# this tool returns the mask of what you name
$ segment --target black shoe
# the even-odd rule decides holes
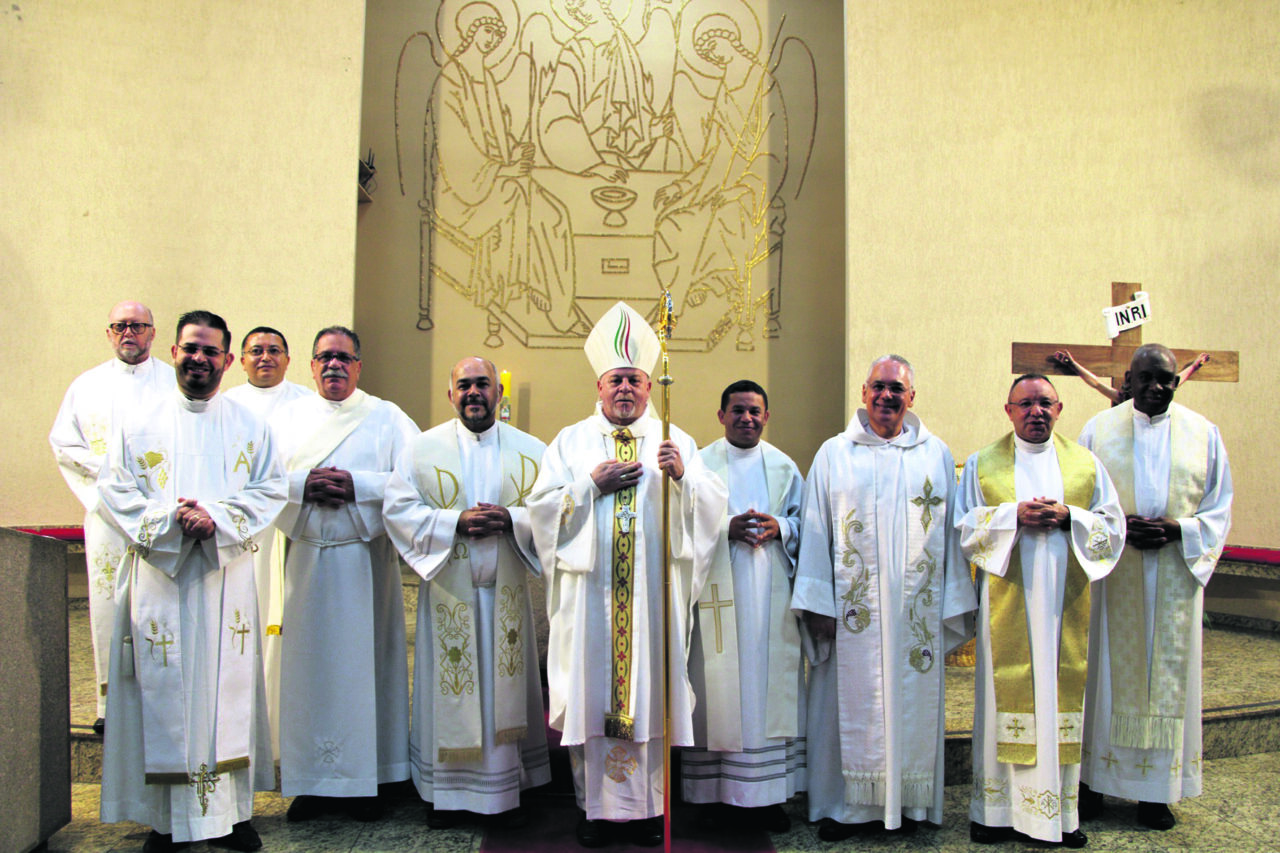
[[[1088,838],[1082,830],[1078,829],[1068,833],[1064,833],[1062,837],[1061,846],[1068,848],[1075,849],[1084,848],[1087,844]]]
[[[427,803],[427,824],[430,829],[439,830],[450,829],[457,825],[458,821],[458,812],[450,810],[442,810],[436,809],[432,803]]]
[[[162,834],[152,829],[144,843],[143,853],[171,853],[178,850],[184,849],[189,846],[189,842],[174,842],[171,834]]]
[[[374,796],[367,797],[355,797],[345,798],[345,807],[347,814],[355,820],[361,822],[371,822],[379,820],[383,814],[383,807],[378,797]]]
[[[970,840],[975,843],[984,844],[994,844],[1009,840],[1013,837],[1012,827],[993,827],[970,821]]]
[[[1138,821],[1141,825],[1155,830],[1164,831],[1171,829],[1176,825],[1176,820],[1168,805],[1161,803],[1139,802],[1137,813]]]
[[[261,849],[263,845],[259,835],[248,820],[233,824],[231,833],[218,838],[209,839],[207,843],[211,846],[247,853],[252,853]]]
[[[902,823],[900,828],[897,832],[903,835],[910,835],[915,833],[919,827],[919,821],[903,816],[901,819]]]
[[[600,820],[590,820],[582,813],[576,829],[576,838],[581,846],[589,848],[597,848],[608,844],[610,840],[610,825],[608,821]]]
[[[789,831],[791,827],[791,821],[786,812],[780,804],[774,804],[767,806],[748,809],[750,824],[771,833],[784,833]]]
[[[1079,787],[1078,804],[1078,813],[1081,821],[1091,821],[1099,818],[1104,810],[1104,802],[1102,793],[1091,790],[1086,784],[1081,783]]]
[[[303,822],[327,815],[331,811],[326,797],[314,795],[299,795],[294,797],[286,812],[286,819],[290,822]]]
[[[98,735],[104,735],[105,731],[105,717],[98,717],[92,725],[93,732]]]
[[[657,816],[628,822],[627,827],[631,841],[638,846],[655,847],[663,844],[664,836],[664,820],[662,816]]]
[[[819,824],[818,837],[824,841],[840,841],[848,839],[856,835],[865,835],[874,830],[877,822],[869,822],[848,824],[840,822],[830,818],[825,818]]]

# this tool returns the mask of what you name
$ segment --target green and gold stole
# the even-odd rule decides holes
[[[998,762],[1034,765],[1037,760],[1034,678],[1019,544],[1013,546],[1004,578],[988,573],[989,622],[997,718],[997,758]],[[1078,764],[1081,760],[1082,713],[1086,675],[1090,604],[1089,580],[1069,545],[1057,675],[1058,704],[1059,760],[1061,764]],[[1014,437],[1012,433],[979,451],[977,463],[980,487],[986,506],[1016,502]],[[1095,466],[1091,452],[1054,434],[1052,438],[1063,480],[1065,505],[1090,507],[1095,484]]]
[[[1105,591],[1112,688],[1111,742],[1120,747],[1181,749],[1186,697],[1186,673],[1190,637],[1198,627],[1192,624],[1196,598],[1202,588],[1181,557],[1180,543],[1170,543],[1158,551],[1154,642],[1148,670],[1147,625],[1143,551],[1128,547],[1106,581]],[[1175,404],[1170,407],[1170,470],[1166,515],[1179,519],[1194,515],[1205,492],[1208,470],[1209,422]],[[1133,404],[1131,400],[1099,416],[1096,429],[1097,454],[1111,475],[1125,513],[1135,513]]]
[[[468,541],[460,536],[455,542],[448,564],[429,582],[436,689],[433,725],[437,760],[443,763],[482,760],[482,713],[476,661],[478,617]],[[527,735],[529,725],[524,654],[525,644],[531,641],[526,622],[526,568],[511,546],[503,542],[498,548],[493,627],[491,673],[494,681],[495,744],[517,743]],[[470,507],[463,476],[455,421],[450,421],[424,434],[413,446],[415,477],[422,500],[432,508],[461,511]],[[499,504],[509,507],[523,507],[538,473],[537,446],[522,447],[521,433],[500,423],[498,437],[502,483]]]
[[[633,656],[633,622],[635,559],[636,486],[634,482],[614,492],[614,517],[612,543],[612,674],[610,711],[605,715],[604,730],[607,737],[628,740],[634,740],[634,715],[630,712],[631,694],[631,664]],[[616,460],[621,463],[634,462],[637,457],[637,441],[629,429],[622,427],[613,432]]]

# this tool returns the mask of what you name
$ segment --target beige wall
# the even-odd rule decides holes
[[[1240,385],[1192,382],[1177,398],[1220,424],[1230,454],[1237,492],[1231,542],[1280,548],[1280,534],[1268,489],[1280,475],[1274,402],[1280,387],[1280,363],[1271,344],[1280,291],[1280,4],[1251,2],[1024,2],[1017,0],[949,0],[933,2],[849,4],[847,27],[849,335],[848,406],[856,405],[862,365],[884,348],[899,350],[917,365],[917,410],[960,460],[1009,428],[1001,408],[1008,385],[1011,340],[1107,344],[1099,310],[1110,302],[1110,281],[1142,282],[1152,295],[1153,314],[1143,338],[1175,346],[1240,350]],[[1071,377],[1058,383],[1066,406],[1058,427],[1072,438],[1105,401]]]
[[[7,366],[0,378],[6,425],[0,472],[0,525],[78,523],[83,514],[57,473],[46,438],[64,390],[74,376],[111,355],[104,332],[107,311],[120,298],[138,298],[157,314],[158,343],[167,360],[177,313],[197,306],[222,313],[237,336],[259,322],[280,327],[303,354],[319,324],[352,319],[356,176],[364,4],[355,0],[295,0],[291,2],[122,0],[113,3],[43,2],[7,4],[0,16],[0,145],[5,154],[6,202],[0,216],[0,356]],[[300,382],[308,376],[305,357],[290,372]],[[228,372],[228,384],[244,380],[237,365]]]

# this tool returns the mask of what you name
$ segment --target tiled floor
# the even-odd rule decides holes
[[[1180,824],[1164,833],[1133,827],[1134,805],[1108,799],[1108,811],[1101,820],[1085,825],[1090,838],[1089,851],[1149,851],[1153,853],[1192,851],[1274,851],[1280,848],[1280,752],[1205,762],[1205,795],[1173,807]],[[264,840],[264,853],[303,851],[442,851],[478,851],[484,831],[477,826],[444,831],[427,830],[423,808],[409,799],[401,801],[379,823],[361,824],[342,819],[288,824],[284,815],[288,801],[273,793],[258,794],[254,823]],[[947,788],[945,824],[941,829],[923,828],[913,836],[861,838],[837,845],[818,840],[815,827],[803,821],[803,797],[790,803],[794,824],[790,832],[772,837],[778,853],[843,850],[905,851],[1042,850],[1047,846],[1013,843],[984,848],[969,843],[967,831],[967,786]],[[98,853],[140,850],[148,830],[136,824],[103,825],[97,821],[99,785],[76,784],[73,797],[73,822],[55,835],[48,844],[50,853]],[[567,833],[566,851],[579,849]],[[188,849],[198,853],[208,846],[197,844]]]

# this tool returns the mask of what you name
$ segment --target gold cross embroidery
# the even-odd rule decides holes
[[[158,625],[155,620],[151,620],[150,627],[152,636],[146,638],[150,646],[151,655],[153,660],[156,647],[159,646],[162,653],[162,666],[167,667],[167,648],[175,644],[172,633],[167,630],[161,633]]]
[[[246,623],[242,623],[240,619],[240,613],[238,609],[235,612],[235,617],[233,623],[227,627],[232,635],[232,644],[238,638],[240,642],[240,655],[244,654],[246,635],[250,633],[250,629]]]
[[[720,600],[718,596],[718,583],[711,583],[711,597],[710,601],[699,602],[699,608],[705,610],[711,610],[714,618],[715,626],[715,641],[717,654],[723,654],[722,629],[722,618],[721,609],[727,607],[733,607],[734,603],[732,599]]]
[[[208,767],[207,763],[201,763],[198,773],[191,776],[187,786],[194,788],[201,806],[203,817],[208,815],[209,794],[216,790],[216,786],[220,779],[215,769],[212,773]]]
[[[1012,719],[1006,726],[1006,731],[1016,738],[1020,737],[1025,732],[1026,728],[1022,722],[1016,719]]]
[[[1109,771],[1118,760],[1110,750],[1101,760],[1106,764]]]
[[[1154,766],[1144,757],[1142,762],[1136,765],[1136,768],[1142,771],[1143,778],[1146,778],[1149,770],[1154,769]]]
[[[926,477],[922,495],[912,498],[910,502],[916,506],[922,508],[921,523],[926,534],[932,521],[932,508],[944,503],[944,499],[937,495],[933,494],[933,488],[930,478]]]

